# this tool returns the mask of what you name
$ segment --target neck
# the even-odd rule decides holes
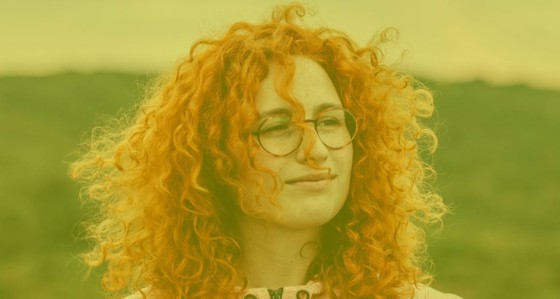
[[[264,288],[275,289],[286,286],[302,285],[307,283],[306,274],[311,263],[317,254],[317,246],[313,242],[319,243],[320,227],[305,229],[292,229],[284,227],[262,220],[249,217],[241,217],[239,224],[241,236],[240,242],[243,254],[240,265],[242,272],[247,276],[248,288]]]

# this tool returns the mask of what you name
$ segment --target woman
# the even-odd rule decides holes
[[[103,280],[104,287],[117,296],[135,291],[129,298],[454,298],[425,286],[432,278],[423,270],[425,245],[424,230],[418,225],[439,221],[446,209],[440,198],[425,181],[432,169],[421,161],[419,153],[424,149],[435,150],[436,136],[418,120],[429,117],[434,109],[429,91],[414,87],[411,77],[400,75],[382,63],[379,45],[391,31],[382,32],[378,43],[361,48],[342,33],[325,28],[310,29],[295,23],[305,13],[299,4],[275,9],[271,22],[255,25],[236,22],[222,38],[200,41],[193,46],[187,58],[179,64],[173,76],[163,81],[141,106],[136,116],[113,127],[95,131],[85,155],[72,165],[71,173],[75,179],[84,181],[86,195],[99,204],[100,214],[87,231],[96,245],[85,257],[90,266],[108,265]]]

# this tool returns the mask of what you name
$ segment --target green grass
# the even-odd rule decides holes
[[[90,130],[98,118],[116,113],[120,109],[130,105],[140,96],[139,77],[134,75],[100,73],[89,75],[67,74],[36,78],[28,77],[12,77],[0,78],[0,134],[1,138],[0,155],[0,189],[2,193],[0,204],[0,226],[2,230],[0,266],[0,298],[102,298],[99,291],[99,280],[94,274],[87,282],[83,282],[86,269],[80,264],[77,254],[85,248],[86,244],[74,240],[79,231],[77,223],[88,212],[81,208],[77,196],[78,188],[67,176],[68,163],[72,158],[71,154],[82,139],[83,133]]]
[[[430,250],[436,265],[436,288],[454,292],[466,298],[560,298],[560,179],[560,92],[536,90],[521,86],[494,87],[478,82],[460,84],[431,85],[436,94],[437,120],[441,144],[434,159],[439,173],[438,186],[445,200],[454,210],[446,217],[443,232],[432,240]],[[87,244],[74,240],[79,231],[77,224],[87,212],[77,199],[78,188],[66,175],[72,151],[99,117],[110,115],[133,104],[138,99],[147,76],[109,73],[83,74],[70,73],[43,77],[0,77],[0,188],[2,195],[0,202],[0,226],[2,233],[0,244],[0,298],[102,298],[97,271],[84,281],[85,268],[76,256]]]
[[[560,298],[560,157],[560,92],[534,90],[522,86],[492,87],[479,82],[433,87],[438,91],[436,104],[442,128],[441,145],[436,157],[436,166],[439,172],[439,186],[446,201],[454,207],[454,214],[447,217],[447,225],[442,235],[433,245],[431,251],[437,266],[438,274],[436,286],[455,291],[467,298]]]

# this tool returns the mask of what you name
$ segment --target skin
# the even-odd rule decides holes
[[[257,192],[248,199],[251,208],[260,209],[264,212],[258,215],[239,214],[238,219],[241,236],[241,245],[244,254],[241,263],[241,269],[247,276],[249,287],[258,287],[277,288],[285,286],[306,284],[305,274],[316,253],[315,246],[303,246],[307,243],[317,241],[323,225],[335,217],[345,202],[349,192],[353,153],[353,149],[351,144],[341,149],[329,149],[318,139],[315,130],[307,130],[302,143],[298,149],[286,156],[280,157],[274,156],[261,149],[255,161],[273,171],[282,183],[282,188],[276,198],[279,205],[275,205]],[[335,89],[326,72],[313,60],[302,57],[295,57],[295,72],[293,82],[293,94],[301,103],[305,111],[305,119],[315,119],[320,107],[328,106],[343,107]],[[261,115],[273,109],[291,107],[274,89],[276,74],[273,66],[269,75],[264,79],[256,98],[257,109]],[[307,182],[288,183],[293,179],[309,174],[324,174],[329,173],[335,177],[319,183]],[[264,176],[265,190],[271,190],[273,185],[271,177],[255,170],[254,175]],[[247,190],[258,190],[254,186],[248,185]],[[310,163],[320,166],[320,169],[314,168]]]

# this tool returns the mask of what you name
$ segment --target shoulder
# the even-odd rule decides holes
[[[141,290],[141,292],[139,291],[125,297],[122,299],[159,299],[159,296],[157,295],[157,291],[152,290],[150,287],[146,287]]]
[[[430,287],[421,285],[415,289],[415,295],[412,299],[462,299],[462,298],[458,296],[453,294],[443,293]]]

